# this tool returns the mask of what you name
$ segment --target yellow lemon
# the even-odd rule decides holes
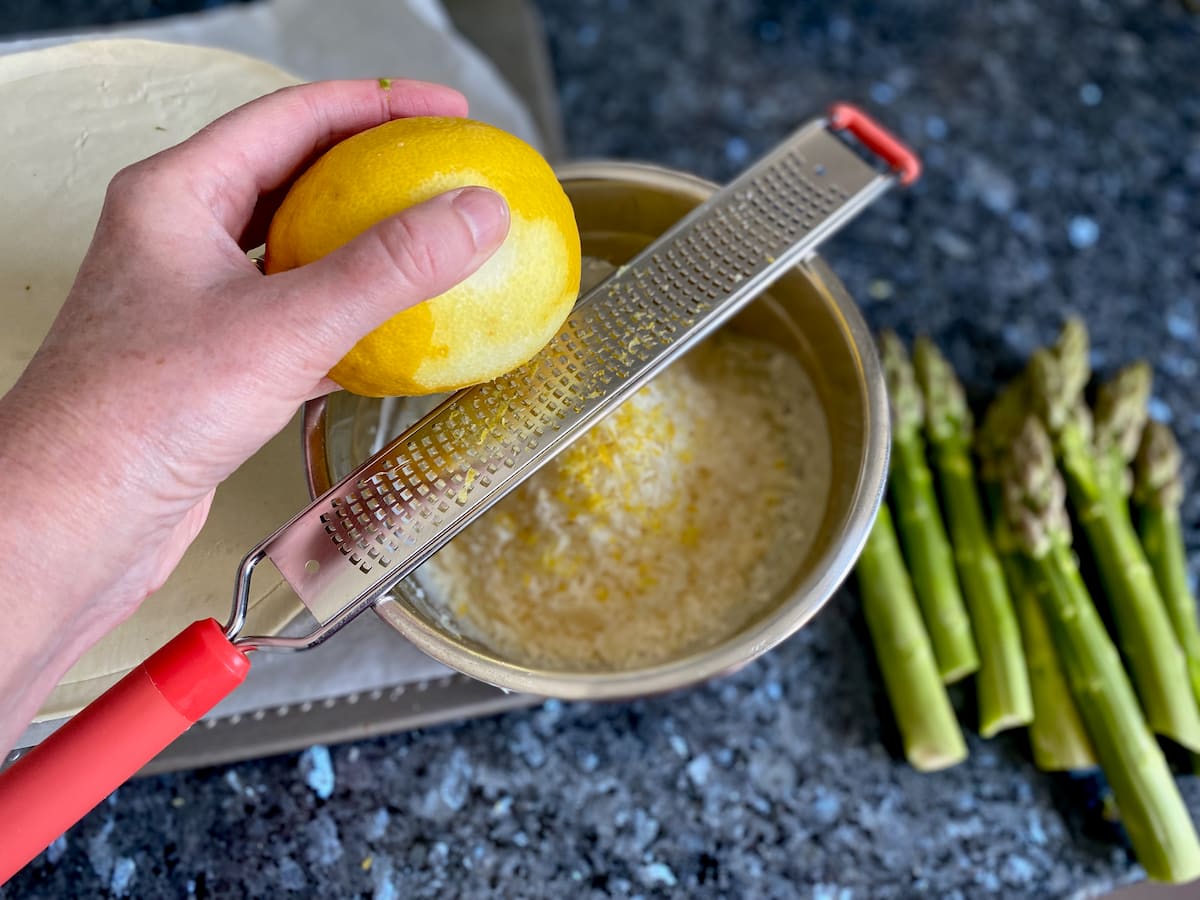
[[[476,272],[451,290],[398,314],[360,340],[329,374],[344,389],[366,396],[417,395],[447,391],[494,378],[528,361],[553,337],[573,306],[580,283],[580,241],[572,207],[548,163],[527,143],[493,126],[463,118],[417,117],[391,121],[344,140],[330,149],[296,180],[273,217],[267,237],[265,268],[269,275],[309,263],[339,247],[384,218],[454,188],[476,185],[493,189],[504,197],[510,208],[510,230],[502,246]]]

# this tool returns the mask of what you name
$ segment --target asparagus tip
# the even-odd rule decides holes
[[[1134,467],[1136,500],[1141,505],[1166,509],[1179,506],[1183,498],[1182,467],[1182,454],[1178,443],[1170,428],[1162,422],[1150,420],[1144,430]]]
[[[879,343],[884,374],[893,415],[893,427],[899,437],[906,438],[918,432],[924,419],[924,406],[911,361],[902,341],[895,332],[889,330],[881,333]]]
[[[1123,368],[1098,390],[1095,414],[1095,441],[1098,450],[1116,453],[1121,465],[1128,465],[1136,455],[1148,415],[1148,402],[1152,385],[1152,370],[1145,361],[1138,361]]]
[[[1091,376],[1088,333],[1081,319],[1072,316],[1064,325],[1054,345],[1048,348],[1040,348],[1031,358],[1028,371],[1035,407],[1052,435],[1057,436],[1067,422],[1073,409],[1081,402],[1084,390]]]
[[[1081,360],[1086,366],[1090,345],[1090,338],[1085,324],[1082,318],[1076,315],[1071,315],[1064,322],[1054,346],[1056,355],[1061,359],[1073,365],[1077,365]]]
[[[957,441],[970,441],[973,425],[973,420],[963,387],[952,366],[933,341],[922,335],[914,342],[913,361],[916,375],[924,399],[926,427],[931,440],[937,445]]]
[[[1026,418],[1012,445],[1003,485],[1003,499],[1004,511],[1015,538],[1027,555],[1038,559],[1048,552],[1055,541],[1070,541],[1070,525],[1065,506],[1065,485],[1056,465],[1053,447],[1042,423],[1032,416]]]
[[[1029,399],[1029,393],[1026,378],[1022,375],[1009,382],[997,395],[988,408],[976,436],[976,450],[980,458],[980,469],[982,477],[988,482],[997,482],[1001,480],[1005,463],[1012,441],[1024,420]]]

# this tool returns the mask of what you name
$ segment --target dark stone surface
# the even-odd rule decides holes
[[[1023,736],[1005,735],[986,743],[971,735],[971,761],[949,772],[920,776],[897,760],[889,717],[853,593],[845,590],[807,630],[738,675],[677,695],[623,705],[559,705],[418,733],[128,784],[11,884],[4,896],[274,896],[284,893],[369,896],[1032,897],[1089,895],[1141,876],[1095,802],[1096,784],[1044,776],[1029,765]],[[862,102],[921,150],[928,172],[914,191],[889,197],[840,236],[826,254],[876,326],[934,335],[981,398],[1073,310],[1087,316],[1102,372],[1141,355],[1156,365],[1155,413],[1172,418],[1191,460],[1200,459],[1200,396],[1196,389],[1200,326],[1200,21],[1169,2],[1040,4],[864,3],[686,0],[658,3],[542,0],[574,155],[648,159],[724,180],[835,97]],[[1193,491],[1185,513],[1194,571],[1200,554],[1200,491]],[[1191,809],[1200,814],[1200,784],[1180,778]],[[958,692],[964,721],[971,721],[970,699]]]
[[[5,0],[0,6],[3,20],[0,24],[0,35],[25,35],[43,31],[82,30],[93,27],[200,11],[234,3],[246,3],[252,0]]]

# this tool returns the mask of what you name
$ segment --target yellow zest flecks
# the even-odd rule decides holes
[[[478,478],[478,473],[474,468],[469,467],[464,475],[463,484],[456,496],[456,501],[460,503],[466,503],[470,489]]]
[[[819,529],[830,479],[831,455],[822,407],[801,364],[771,344],[721,332],[660,374],[452,542],[420,571],[430,595],[452,612],[466,633],[518,663],[578,670],[618,670],[654,664],[715,643],[762,613],[791,579]]]

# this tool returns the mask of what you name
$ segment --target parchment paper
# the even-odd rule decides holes
[[[96,37],[136,37],[234,50],[271,63],[304,80],[344,77],[414,77],[451,85],[469,97],[472,116],[502,127],[540,148],[543,144],[528,110],[483,56],[456,33],[436,0],[350,0],[335,4],[309,0],[275,0],[247,6],[232,6],[197,14],[73,35],[41,36],[0,44],[0,55]],[[253,536],[230,532],[223,524],[245,518],[259,524],[266,509],[273,524],[280,524],[307,500],[303,487],[298,426],[295,421],[218,493],[219,510],[187,557],[191,600],[149,603],[117,633],[97,646],[64,678],[18,746],[34,743],[87,703],[170,636],[200,614],[225,618],[235,574],[226,557],[239,556],[272,528]],[[257,654],[248,682],[210,714],[218,716],[440,677],[448,670],[418,652],[369,612],[326,645],[298,654]],[[250,626],[276,630],[300,606],[286,585],[270,585],[272,597]],[[86,241],[54,248],[81,258]],[[288,630],[297,633],[310,625],[304,613]],[[86,186],[94,197],[102,196],[104,184]],[[0,300],[0,317],[11,300],[8,291]],[[36,334],[26,352],[31,355],[42,335]]]

